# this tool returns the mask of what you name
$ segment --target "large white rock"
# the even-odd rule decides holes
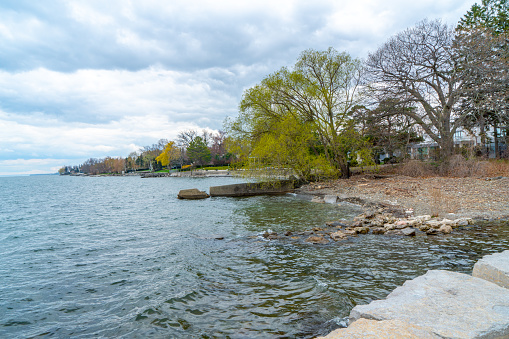
[[[477,262],[474,266],[472,275],[479,278],[490,281],[500,286],[505,288],[509,288],[509,250],[506,251],[485,256]],[[509,293],[509,290],[506,292]]]
[[[338,199],[337,195],[325,195],[324,198],[324,202],[327,203],[333,204],[337,203]]]
[[[375,301],[367,305],[358,305],[350,312],[350,322],[356,321],[361,318],[376,320],[385,320],[396,319],[425,328],[429,328],[431,332],[443,338],[496,338],[509,336],[509,291],[491,282],[464,274],[454,272],[438,270],[432,270],[423,275],[412,280],[407,281],[401,286],[395,289],[385,300]]]
[[[439,337],[430,332],[429,329],[424,328],[398,320],[391,320],[379,321],[363,319],[359,319],[346,328],[337,329],[324,337],[319,337],[315,339],[407,339],[411,338],[420,339],[438,339]]]

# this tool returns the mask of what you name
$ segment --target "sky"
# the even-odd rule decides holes
[[[301,52],[307,49],[326,50],[329,46],[362,59],[375,50],[391,36],[424,19],[440,19],[453,26],[476,1],[458,0],[357,0],[353,1],[335,0],[250,0],[205,1],[201,0],[111,0],[63,1],[1,0],[0,9],[0,175],[18,175],[54,173],[63,165],[79,165],[89,158],[124,157],[144,146],[154,144],[160,139],[174,139],[180,131],[191,129],[220,130],[226,117],[236,117],[243,92],[282,67],[293,65]]]

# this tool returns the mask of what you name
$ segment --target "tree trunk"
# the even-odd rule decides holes
[[[500,158],[499,145],[498,138],[497,123],[494,123],[493,128],[494,126],[494,138],[495,154],[495,158],[498,159]]]
[[[440,154],[441,160],[443,160],[448,161],[454,153],[454,141],[453,136],[449,133],[443,133],[439,144],[440,148]]]
[[[480,126],[480,130],[481,144],[481,153],[483,157],[489,157],[489,153],[487,153],[486,144],[485,122],[483,116],[482,115],[479,122]]]

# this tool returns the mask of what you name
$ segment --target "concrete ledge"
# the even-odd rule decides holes
[[[178,199],[184,199],[193,200],[204,199],[209,198],[209,196],[206,192],[202,191],[197,190],[199,189],[193,188],[195,189],[190,189],[180,190],[178,194]]]
[[[268,195],[275,195],[288,193],[294,191],[294,183],[291,181],[281,181],[274,183],[245,183],[210,187],[210,196],[215,197],[240,197],[245,196]]]
[[[500,286],[505,288],[509,288],[509,250],[506,251],[485,256],[477,262],[474,266],[472,276],[480,278],[492,282]]]

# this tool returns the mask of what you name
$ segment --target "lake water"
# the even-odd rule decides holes
[[[196,188],[207,191],[210,186],[240,182],[239,179],[221,178],[191,179],[187,178],[85,177],[36,176],[0,178],[0,338],[53,337],[200,338],[311,338],[345,325],[345,318],[354,306],[383,298],[398,285],[431,269],[444,269],[470,273],[476,260],[486,254],[509,249],[509,224],[500,223],[474,227],[442,237],[391,237],[368,235],[329,245],[311,245],[298,242],[268,241],[259,236],[268,229],[278,232],[303,230],[323,225],[325,221],[353,217],[359,211],[330,205],[312,203],[295,195],[243,198],[216,198],[194,201],[183,201],[176,198],[179,189]]]

